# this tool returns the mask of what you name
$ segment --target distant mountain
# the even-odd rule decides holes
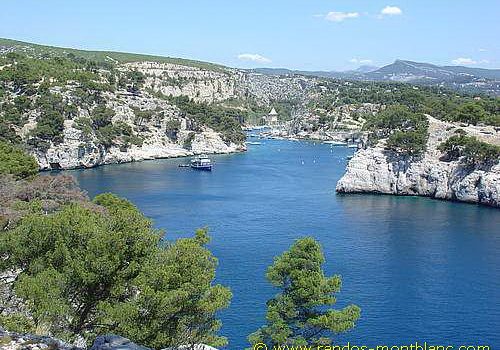
[[[477,93],[477,92],[500,96],[500,69],[493,69],[475,68],[459,66],[442,66],[405,60],[396,60],[395,62],[380,68],[369,66],[362,66],[357,69],[342,72],[332,71],[302,71],[277,68],[259,68],[251,71],[263,74],[278,75],[292,75],[296,74],[329,78],[353,80],[359,80],[390,81],[411,83],[416,84],[445,86],[453,89]]]
[[[500,81],[500,69],[494,69],[494,70],[478,68],[473,68],[458,66],[439,66],[431,64],[402,60],[396,60],[395,62],[374,71],[366,73],[363,77],[372,80],[383,80],[407,82],[452,82],[462,84],[475,82],[481,79],[496,80]]]
[[[378,69],[378,67],[364,65],[354,70],[342,71],[314,71],[292,70],[284,68],[261,68],[251,69],[252,72],[269,75],[299,75],[319,77],[327,78],[346,79],[354,79],[361,74],[373,71]]]
[[[494,69],[474,68],[459,66],[439,66],[427,63],[422,63],[405,60],[396,60],[395,62],[380,68],[375,66],[364,65],[354,70],[340,71],[310,71],[292,70],[284,68],[260,68],[252,69],[253,72],[270,75],[289,75],[298,74],[302,75],[335,78],[351,78],[367,80],[397,81],[404,82],[426,81],[431,82],[456,82],[458,83],[471,82],[481,79],[500,81],[500,69]]]
[[[361,66],[355,70],[353,71],[360,73],[367,73],[375,71],[379,69],[380,67],[369,65],[363,65]]]

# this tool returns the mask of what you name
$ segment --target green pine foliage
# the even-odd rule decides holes
[[[194,237],[165,244],[161,242],[162,234],[153,228],[152,223],[130,202],[110,194],[103,194],[96,197],[92,203],[71,203],[50,214],[43,211],[37,202],[31,203],[32,209],[19,222],[16,227],[0,235],[0,271],[19,271],[12,287],[17,297],[23,300],[31,321],[25,324],[28,328],[45,329],[48,333],[69,341],[80,335],[91,341],[96,335],[111,332],[120,334],[146,346],[161,348],[183,344],[206,343],[218,346],[225,344],[225,339],[217,335],[220,324],[215,315],[221,309],[228,305],[232,293],[226,288],[213,283],[217,261],[205,247],[208,237],[206,230],[199,230]],[[13,314],[4,324],[22,328],[23,321]]]
[[[438,149],[446,154],[447,160],[451,161],[456,160],[462,160],[465,164],[478,167],[483,166],[490,166],[496,164],[500,159],[500,147],[495,145],[489,144],[481,141],[474,137],[464,135],[460,133],[457,135],[452,136],[438,146]]]
[[[348,104],[371,103],[385,105],[404,105],[413,113],[425,113],[442,120],[463,122],[476,125],[480,124],[500,126],[500,97],[481,96],[477,99],[470,95],[458,93],[448,89],[436,87],[414,86],[402,83],[374,82],[351,81],[343,84],[334,80],[325,80],[320,85],[322,92],[310,102],[309,107],[328,110],[341,105]]]
[[[428,123],[427,119],[423,114],[412,112],[409,107],[402,105],[394,105],[388,107],[381,112],[368,118],[363,128],[370,132],[370,141],[373,145],[381,139],[387,139],[386,146],[389,149],[399,153],[413,156],[417,156],[421,154],[425,151],[428,137]]]
[[[331,344],[333,335],[351,330],[360,316],[360,308],[354,305],[350,305],[340,310],[331,308],[336,302],[335,293],[340,292],[341,282],[340,276],[326,277],[322,269],[325,259],[319,243],[311,237],[306,237],[295,242],[290,249],[275,259],[273,265],[268,268],[266,277],[271,284],[279,289],[279,293],[267,302],[267,324],[249,336],[249,342],[253,345],[263,342],[270,349],[276,346],[297,346],[306,345],[311,346]]]
[[[28,155],[20,148],[14,145],[0,141],[0,175],[11,175],[17,179],[27,178],[33,176],[38,172],[39,168],[38,164],[33,156]]]
[[[242,131],[240,122],[244,120],[244,115],[242,111],[237,109],[203,103],[199,103],[192,100],[185,96],[179,96],[177,97],[164,97],[169,101],[177,106],[181,111],[185,115],[193,119],[200,124],[204,124],[207,125],[216,131],[221,132],[224,140],[228,142],[242,143],[246,139],[245,135]]]
[[[127,148],[132,144],[139,146],[143,144],[143,139],[135,133],[130,125],[120,121],[112,123],[112,119],[115,114],[114,110],[106,107],[104,104],[98,104],[91,112],[90,118],[82,117],[75,119],[75,127],[82,131],[83,135],[89,140],[94,134],[99,144],[103,145],[106,149],[112,146],[119,146]]]

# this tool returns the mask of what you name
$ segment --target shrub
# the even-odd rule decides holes
[[[34,175],[38,172],[39,168],[38,164],[34,157],[26,154],[23,150],[13,145],[4,142],[0,142],[0,174],[8,174],[13,176],[18,179],[26,178]]]
[[[93,127],[97,130],[97,129],[110,125],[112,121],[112,119],[115,114],[114,110],[106,107],[104,104],[100,104],[94,108],[91,114],[91,118]]]
[[[500,158],[500,147],[480,141],[474,137],[465,136],[462,134],[452,136],[438,146],[439,150],[446,153],[449,160],[457,160],[461,158],[463,162],[469,165],[480,166],[487,166],[492,165],[498,162]]]
[[[370,142],[374,143],[383,138],[387,138],[387,147],[390,149],[399,153],[415,156],[419,155],[425,151],[428,137],[428,122],[426,117],[421,114],[411,112],[406,106],[397,105],[387,107],[385,110],[373,116],[370,116],[364,126],[364,129],[370,131]]]
[[[411,155],[418,155],[424,152],[426,148],[427,139],[427,135],[423,133],[415,131],[396,131],[395,133],[391,134],[387,140],[387,147],[390,149],[399,153]]]

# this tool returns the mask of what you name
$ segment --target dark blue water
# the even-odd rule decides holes
[[[219,259],[217,281],[231,287],[234,295],[230,308],[221,314],[224,325],[221,332],[230,338],[229,349],[242,349],[247,346],[246,337],[264,322],[265,302],[275,292],[267,283],[264,276],[266,267],[297,238],[307,235],[316,237],[323,246],[327,261],[325,268],[327,274],[342,274],[343,287],[338,296],[338,307],[354,302],[362,308],[362,317],[354,330],[335,339],[344,342],[379,344],[385,343],[396,344],[427,341],[442,344],[487,344],[496,349],[500,346],[500,210],[467,204],[438,201],[424,198],[364,195],[339,196],[334,193],[335,184],[344,171],[347,157],[353,150],[314,143],[265,140],[263,145],[250,147],[247,153],[215,157],[216,165],[213,173],[177,168],[183,159],[150,161],[71,172],[90,195],[110,191],[129,199],[154,220],[157,226],[166,230],[168,239],[189,236],[198,227],[209,226],[212,238],[210,248]]]

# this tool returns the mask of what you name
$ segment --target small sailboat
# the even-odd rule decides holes
[[[198,170],[211,171],[212,169],[212,164],[211,159],[206,156],[198,156],[192,159],[190,164],[191,168]]]

